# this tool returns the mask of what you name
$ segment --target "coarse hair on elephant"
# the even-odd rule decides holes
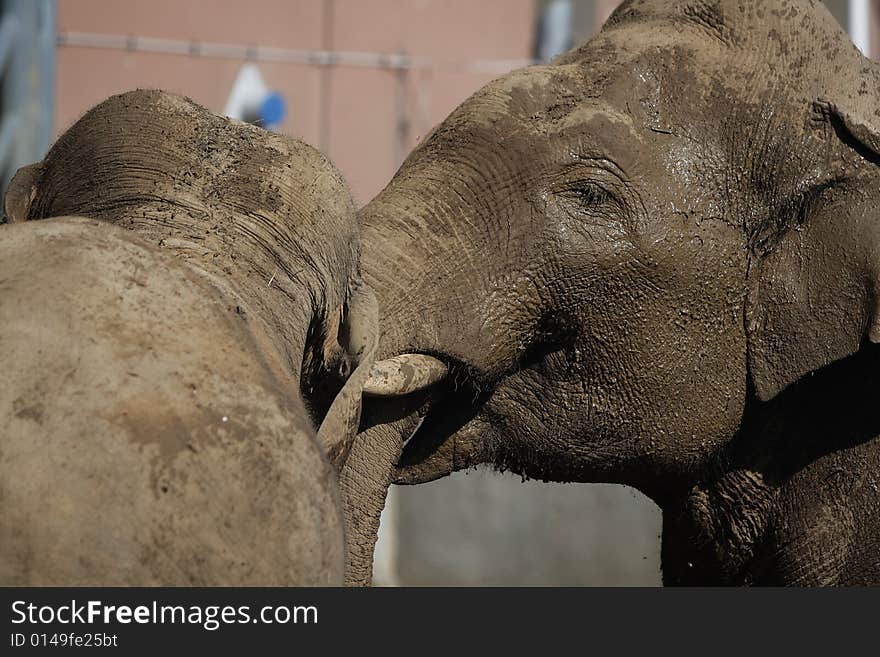
[[[0,580],[4,585],[308,585],[344,583],[344,516],[336,476],[357,429],[361,395],[376,344],[376,301],[357,275],[358,229],[352,198],[340,174],[321,153],[296,140],[214,115],[186,98],[143,89],[115,96],[96,106],[61,136],[43,161],[18,171],[4,200],[8,224],[0,227],[0,357],[5,373],[0,399]]]
[[[379,358],[411,353],[434,356],[450,373],[427,393],[365,404],[365,432],[355,443],[355,458],[378,446],[400,458],[389,479],[409,485],[484,463],[542,480],[621,483],[636,487],[657,502],[664,514],[662,565],[667,584],[880,584],[880,414],[877,410],[880,271],[880,69],[857,50],[821,3],[806,0],[724,1],[631,0],[621,4],[595,39],[549,63],[512,72],[485,86],[451,113],[409,156],[388,186],[361,211],[362,271],[380,306]]]

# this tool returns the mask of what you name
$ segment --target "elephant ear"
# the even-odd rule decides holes
[[[318,430],[318,437],[337,471],[341,471],[350,451],[359,426],[364,387],[370,375],[375,358],[378,339],[378,304],[372,291],[360,282],[354,289],[342,315],[331,331],[336,342],[344,348],[347,358],[353,365],[351,373],[334,399]]]
[[[861,113],[820,99],[815,105],[832,134],[858,153],[868,164],[867,171],[841,184],[831,183],[815,186],[787,205],[786,211],[796,213],[795,225],[769,239],[764,248],[757,249],[750,270],[746,316],[749,345],[749,364],[756,393],[760,400],[769,400],[799,378],[858,351],[864,341],[880,342],[880,166],[880,121],[874,111]]]
[[[7,189],[4,199],[4,210],[8,223],[27,221],[30,211],[31,205],[37,196],[39,181],[42,174],[42,163],[36,163],[19,169],[13,177]]]

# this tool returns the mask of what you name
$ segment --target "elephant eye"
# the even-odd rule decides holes
[[[594,182],[582,180],[572,184],[565,190],[564,194],[576,202],[583,210],[593,210],[615,204],[615,197],[608,189]]]
[[[607,191],[596,185],[583,182],[574,186],[571,190],[573,194],[583,205],[591,207],[603,204],[609,200],[610,196]]]

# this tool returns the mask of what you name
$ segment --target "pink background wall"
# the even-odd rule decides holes
[[[119,2],[111,0],[58,0],[58,32],[85,32],[303,49],[399,53],[462,61],[524,59],[532,55],[535,2],[531,0],[263,0],[254,3],[237,0],[160,0]],[[268,85],[282,93],[288,104],[288,116],[278,129],[322,148],[344,173],[361,203],[370,199],[391,177],[403,155],[439,120],[471,93],[498,74],[457,72],[444,69],[408,71],[401,82],[399,73],[379,69],[313,66],[259,61],[259,67]],[[58,48],[56,133],[62,132],[85,111],[111,94],[139,87],[159,88],[185,94],[216,112],[222,111],[241,61],[68,46]],[[329,85],[328,110],[321,110],[322,77]],[[402,107],[408,129],[402,136],[398,128]]]

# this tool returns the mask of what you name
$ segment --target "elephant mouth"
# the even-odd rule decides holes
[[[415,429],[402,436],[403,448],[393,476],[394,484],[412,484],[428,482],[481,462],[481,433],[486,424],[478,417],[492,391],[472,369],[459,361],[441,354],[407,354],[375,364],[369,384],[364,389],[364,408],[360,430],[364,431],[372,426],[410,418],[404,425]],[[419,371],[407,370],[412,367]]]

